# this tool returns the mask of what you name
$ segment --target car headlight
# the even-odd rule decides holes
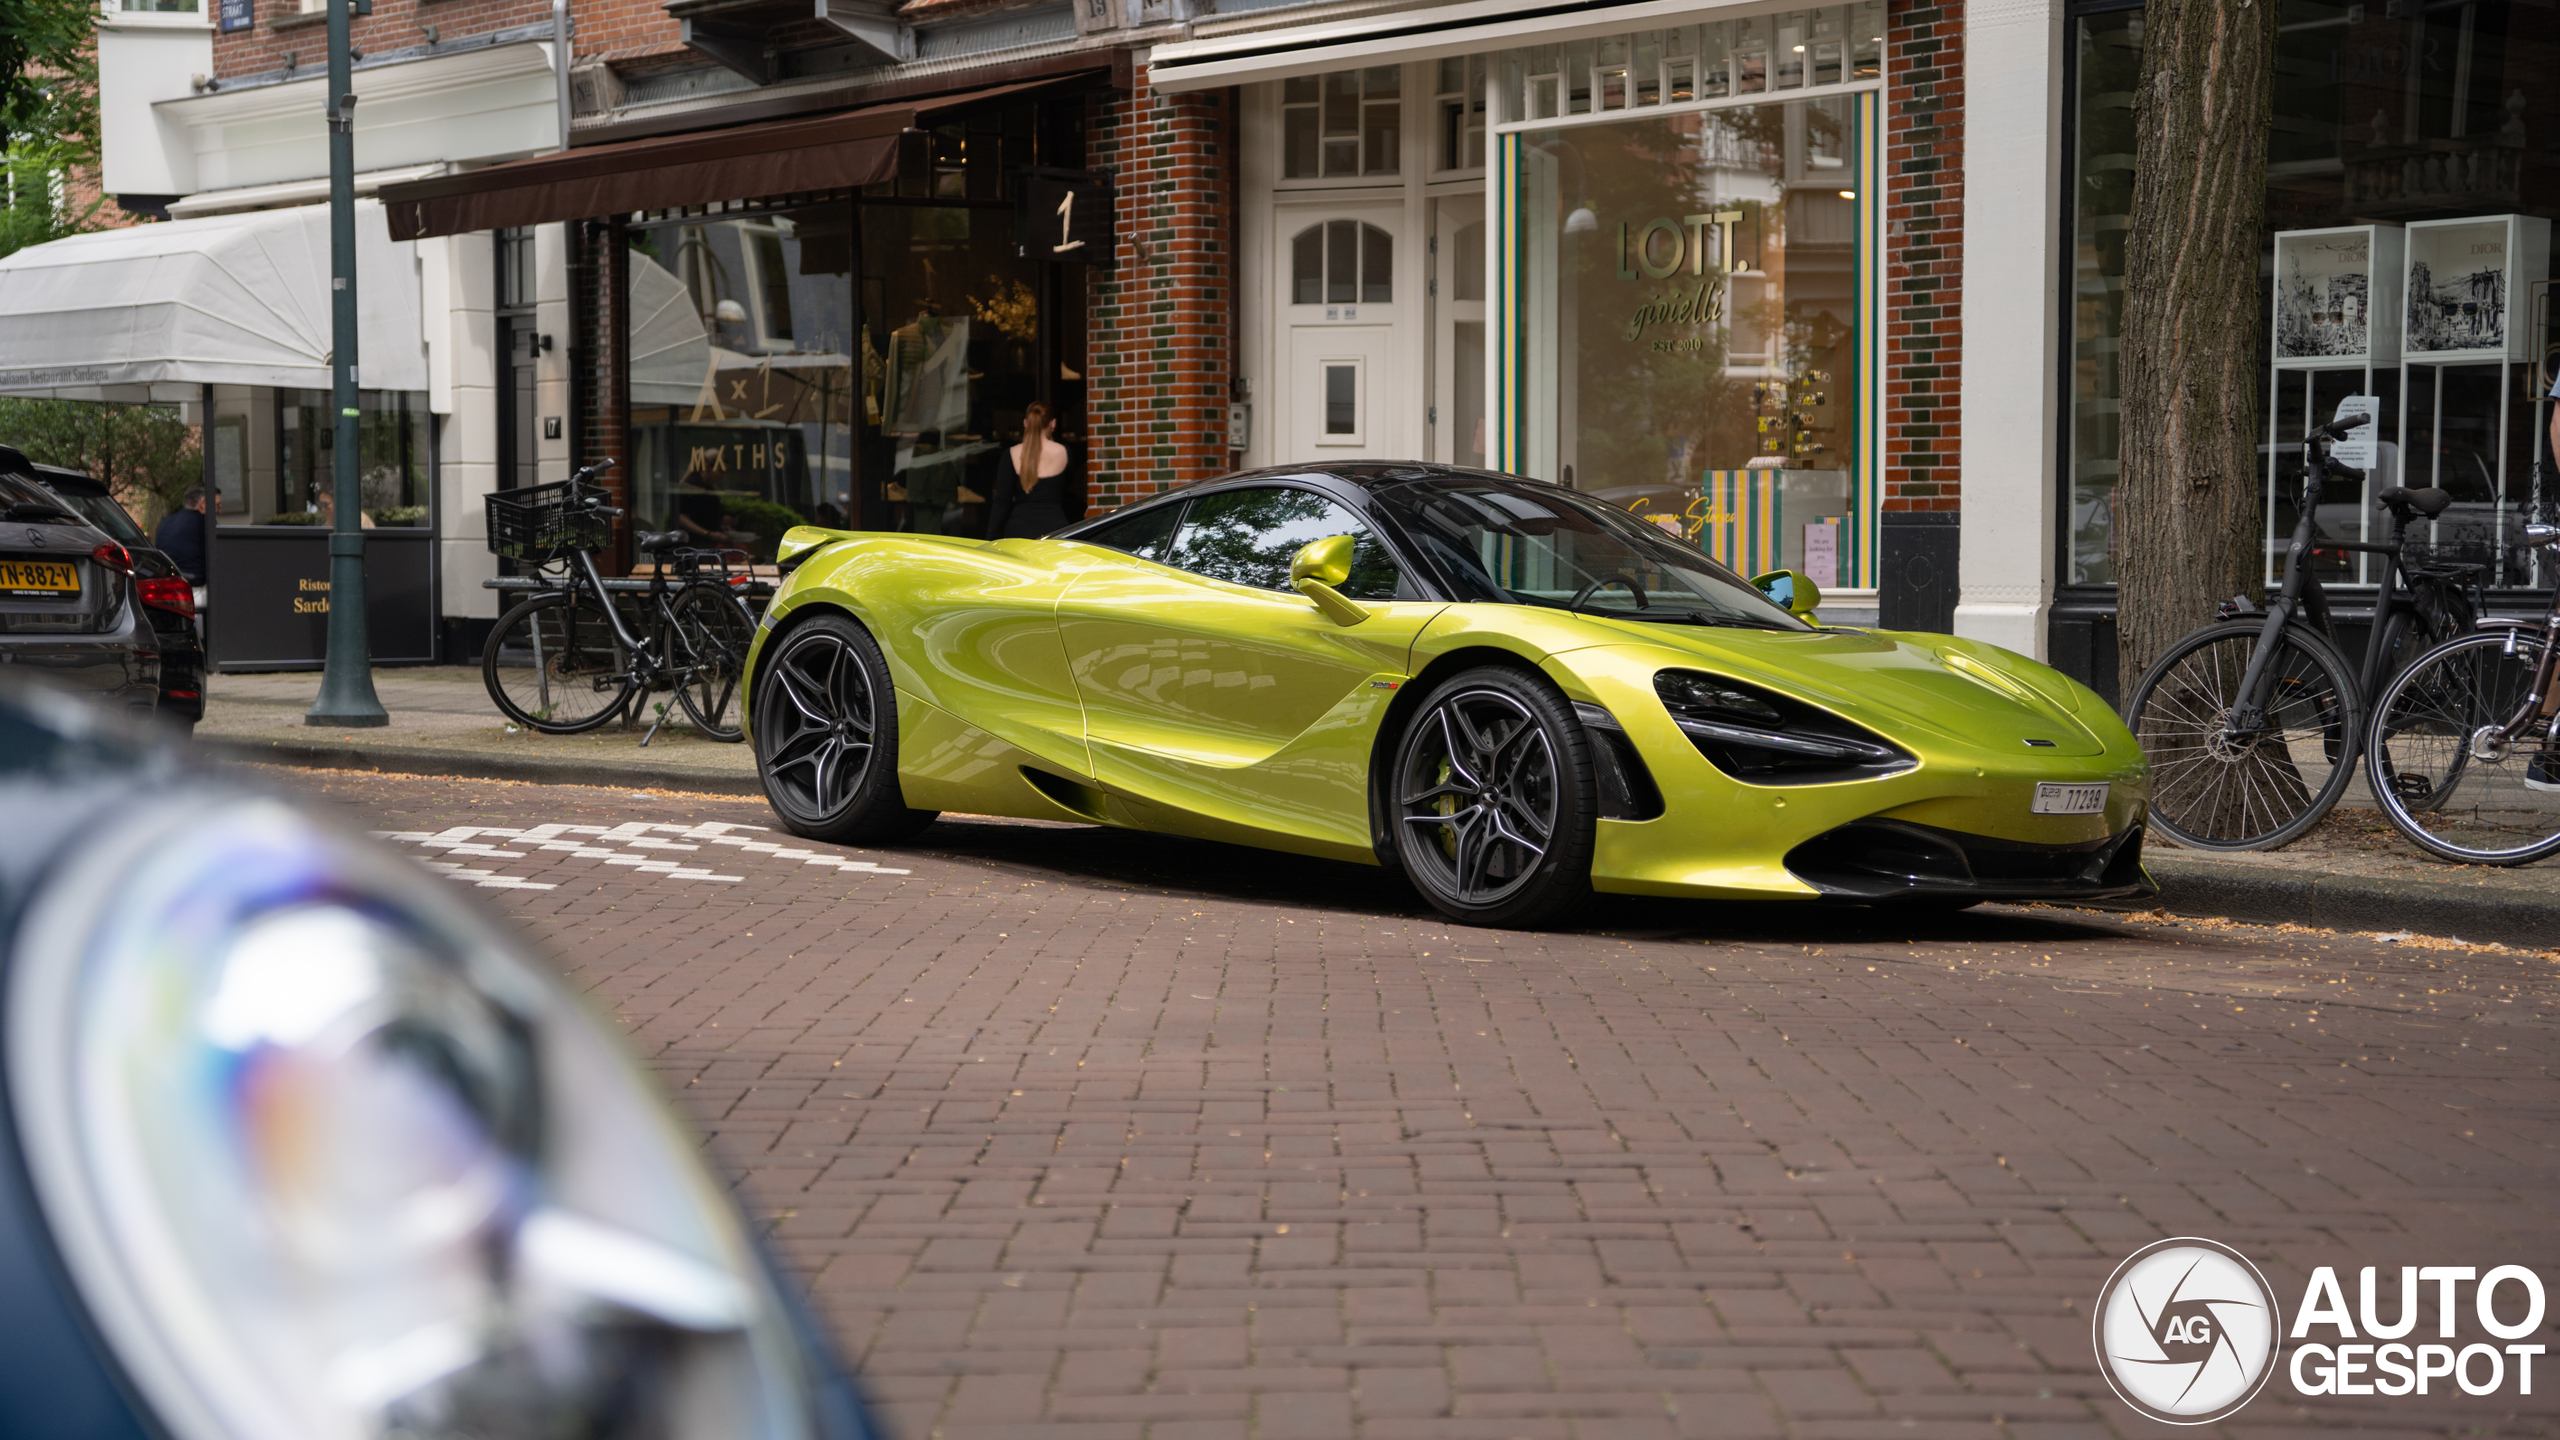
[[[1909,753],[1873,733],[1790,696],[1721,676],[1686,670],[1662,670],[1655,675],[1655,690],[1675,724],[1710,762],[1730,776],[1756,784],[1816,784],[1875,777],[1905,770],[1917,763]]]
[[[150,806],[61,859],[30,902],[10,955],[6,1016],[8,1100],[40,1210],[105,1345],[176,1440],[636,1434],[798,1440],[836,1429],[829,1376],[735,1209],[612,1035],[437,879],[269,800],[215,793]]]

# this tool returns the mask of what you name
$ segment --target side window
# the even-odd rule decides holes
[[[1162,563],[1184,506],[1177,502],[1152,506],[1109,521],[1076,537],[1081,541],[1120,550],[1143,559]]]
[[[1395,566],[1373,532],[1348,511],[1312,492],[1284,487],[1261,487],[1228,492],[1192,501],[1167,564],[1230,583],[1277,591],[1289,591],[1289,569],[1298,549],[1313,541],[1347,533],[1356,537],[1352,574],[1341,591],[1355,599],[1387,600],[1395,597],[1399,578]]]

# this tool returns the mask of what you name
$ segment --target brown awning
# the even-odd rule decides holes
[[[1037,80],[816,116],[579,148],[454,175],[383,187],[380,193],[395,241],[701,204],[862,186],[889,180],[897,174],[899,135],[928,127],[944,114],[1024,92],[1056,87],[1055,80]]]

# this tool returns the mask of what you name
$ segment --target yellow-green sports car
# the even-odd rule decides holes
[[[1074,821],[1197,837],[1400,869],[1431,904],[1458,921],[1523,927],[1558,920],[1599,892],[1716,899],[1837,899],[1959,906],[1989,899],[2091,899],[2148,894],[2140,856],[2148,781],[2141,750],[2101,698],[2054,671],[2000,648],[1939,635],[1831,629],[1812,622],[1813,586],[1790,571],[1750,581],[1627,512],[1554,485],[1445,466],[1364,464],[1250,472],[1184,488],[1030,541],[794,529],[780,549],[789,577],[766,614],[748,661],[749,729],[767,797],[791,831],[836,842],[894,842],[949,811]]]

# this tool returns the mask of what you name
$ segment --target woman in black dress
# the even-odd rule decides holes
[[[990,504],[989,539],[1040,538],[1084,516],[1085,500],[1080,465],[1053,437],[1055,418],[1047,405],[1034,402],[1024,413],[1024,440],[1010,450],[1012,474],[999,477]]]

